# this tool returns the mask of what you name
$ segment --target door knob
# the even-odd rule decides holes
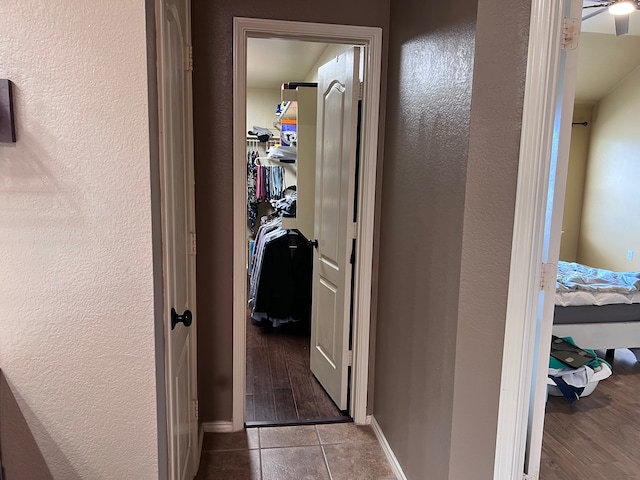
[[[317,239],[313,239],[315,240],[309,241],[309,245],[313,246],[316,249],[318,249],[318,246],[319,244]]]
[[[172,330],[175,329],[176,325],[181,322],[183,323],[185,327],[189,327],[192,322],[192,313],[190,310],[186,310],[181,316],[176,312],[175,308],[171,308],[171,326]]]

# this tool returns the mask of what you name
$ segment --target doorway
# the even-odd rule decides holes
[[[369,340],[374,207],[375,201],[375,182],[377,166],[378,124],[381,57],[381,30],[377,28],[314,24],[241,18],[235,18],[234,23],[234,265],[234,296],[233,321],[234,327],[233,430],[243,429],[245,420],[245,408],[247,332],[247,229],[246,218],[247,206],[246,187],[247,181],[246,170],[247,160],[246,115],[247,43],[249,38],[276,38],[356,45],[364,47],[366,54],[363,61],[365,81],[362,96],[363,100],[361,138],[361,167],[358,172],[359,186],[357,197],[358,221],[353,225],[358,244],[354,252],[355,268],[353,274],[353,323],[351,333],[351,377],[348,382],[351,393],[348,408],[356,423],[366,423],[366,408],[369,356]]]
[[[361,48],[352,45],[273,38],[247,38],[246,119],[247,169],[248,309],[246,349],[245,425],[256,426],[346,421],[350,419],[345,403],[340,405],[340,394],[347,398],[349,390],[330,390],[336,382],[341,383],[341,373],[332,369],[324,378],[312,342],[317,342],[323,319],[312,306],[314,275],[314,260],[326,256],[324,245],[312,246],[312,240],[321,240],[321,225],[316,225],[323,216],[315,208],[323,199],[321,182],[316,192],[316,168],[320,162],[316,155],[316,140],[322,132],[322,125],[317,125],[320,77],[325,78],[332,66],[344,64],[351,58],[350,71],[358,73],[350,84],[342,84],[355,92],[344,92],[345,105],[357,106],[359,97]],[[356,191],[353,186],[357,162],[357,108],[347,115],[355,121],[351,137],[350,172],[342,194],[330,197],[350,197],[348,210],[352,210]],[[347,304],[343,322],[331,331],[348,333],[352,267],[343,259],[346,268],[341,288]],[[335,339],[336,348],[323,349],[340,355],[341,339]],[[345,234],[343,250],[354,248]],[[341,358],[331,358],[332,365],[343,365]]]
[[[555,305],[556,264],[559,257],[562,222],[576,82],[577,50],[583,4],[581,0],[560,0],[556,2],[532,2],[532,16],[519,175],[507,314],[497,446],[494,478],[522,478],[531,480],[539,478],[550,347]]]
[[[555,265],[547,263],[558,257],[561,230],[562,202],[568,158],[567,135],[571,127],[571,114],[575,84],[575,48],[570,41],[579,34],[579,20],[569,21],[564,19],[580,18],[581,0],[533,0],[532,9],[521,140],[506,320],[494,474],[494,479],[511,478],[537,479],[539,471],[546,386],[546,375],[550,345],[555,287]]]
[[[634,198],[637,187],[633,179],[637,178],[637,136],[632,125],[637,122],[638,102],[637,88],[640,59],[640,14],[636,11],[625,17],[629,27],[627,33],[618,36],[615,18],[605,9],[584,8],[582,14],[575,98],[572,121],[570,153],[562,219],[562,230],[558,268],[561,273],[588,266],[618,272],[637,271],[640,267],[623,247],[635,245],[640,224],[624,214],[635,209],[632,205],[620,202],[620,198]],[[630,327],[633,323],[622,325],[605,310],[620,307],[613,298],[601,297],[601,293],[592,300],[609,305],[576,307],[570,296],[559,295],[566,307],[555,306],[553,333],[560,337],[571,337],[581,347],[595,350],[597,355],[609,363],[600,367],[577,399],[555,396],[559,393],[552,385],[546,404],[540,477],[549,480],[579,476],[586,470],[592,478],[601,468],[607,478],[623,477],[640,470],[640,463],[627,452],[638,450],[637,435],[626,433],[637,429],[632,420],[638,412],[632,391],[637,391],[640,380],[640,365],[631,351],[621,348],[607,352],[608,347],[636,347],[637,339]],[[604,324],[564,323],[565,312],[582,308],[596,310],[604,309],[595,320],[612,320]],[[590,452],[584,441],[590,432],[598,432],[598,453]],[[621,213],[626,217],[624,221],[609,222]],[[630,164],[625,162],[626,158],[636,158]],[[634,293],[629,300],[637,303]],[[569,431],[581,434],[566,436]]]

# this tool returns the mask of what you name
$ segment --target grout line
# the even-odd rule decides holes
[[[317,424],[314,424],[314,430],[315,430],[318,441],[318,444],[322,446],[322,441],[320,437],[320,434],[317,427]]]
[[[320,437],[320,433],[319,432],[316,424],[314,426],[318,440],[320,446],[327,471],[329,476],[329,480],[333,480],[333,477],[328,462],[324,448],[324,446]]]
[[[209,450],[203,450],[203,454],[205,452],[209,453],[226,452],[242,451],[246,451],[259,450],[257,449],[251,449],[247,447],[248,448],[228,448]]]
[[[260,476],[260,480],[264,479],[263,478],[263,471],[262,452],[262,448],[260,448],[258,449],[259,457]],[[260,440],[259,443],[260,445]]]
[[[320,445],[324,461],[329,477],[330,480],[333,480],[333,476],[329,467],[328,461],[326,455],[324,448],[324,445]]]
[[[261,448],[261,450],[274,450],[282,449],[303,448],[313,448],[321,446],[322,445],[316,444],[301,444],[297,445],[281,445],[265,447]]]

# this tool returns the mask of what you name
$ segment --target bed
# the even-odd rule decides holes
[[[640,272],[617,272],[589,267],[576,263],[559,261],[558,268],[553,334],[561,337],[570,336],[583,348],[600,349],[632,348],[637,357],[640,353],[635,347],[640,347]]]

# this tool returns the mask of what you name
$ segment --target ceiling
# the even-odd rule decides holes
[[[589,19],[582,22],[582,32],[600,33],[615,35],[614,21],[613,16],[606,11],[607,10],[602,8],[603,12]],[[630,14],[629,31],[628,35],[640,35],[640,11],[637,11]],[[583,2],[584,6],[596,5],[600,2],[589,0],[584,0]],[[584,15],[594,13],[600,9],[595,8],[584,9]]]
[[[614,21],[611,14],[605,12],[582,22],[582,32],[580,38],[578,72],[576,88],[576,102],[583,103],[595,103],[614,89],[617,84],[640,65],[640,10],[630,14],[630,29],[629,34],[617,37],[615,35]],[[583,4],[588,5],[596,3],[586,0]]]
[[[297,41],[293,40],[249,38],[247,42],[247,88],[279,88],[283,82],[292,81],[304,81],[310,71],[327,47],[327,43]]]
[[[640,65],[640,36],[619,36],[597,33],[581,33],[576,92],[576,101],[582,103],[595,103],[614,89],[617,84]]]

